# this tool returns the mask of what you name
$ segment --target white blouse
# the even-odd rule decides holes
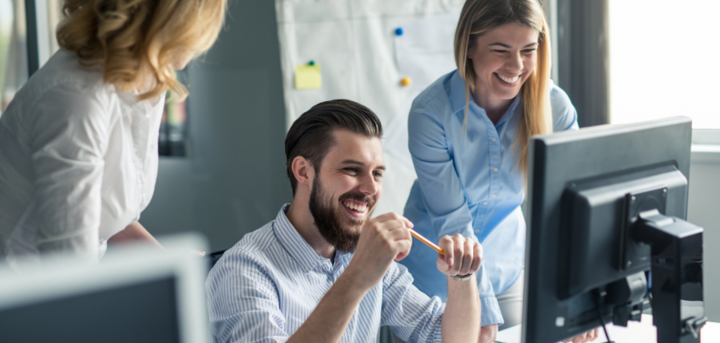
[[[99,259],[105,252],[107,239],[137,220],[151,199],[156,181],[158,160],[157,141],[165,96],[140,102],[135,101],[135,93],[121,91],[113,85],[104,84],[101,66],[89,68],[80,66],[76,54],[60,50],[20,90],[0,119],[0,257],[13,265],[20,257],[37,261],[42,252],[69,252],[92,259]]]

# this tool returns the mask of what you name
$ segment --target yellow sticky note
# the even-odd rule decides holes
[[[315,64],[313,65],[300,65],[296,66],[295,73],[295,89],[316,89],[321,88],[321,79],[320,64]]]

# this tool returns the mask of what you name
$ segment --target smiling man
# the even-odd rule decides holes
[[[293,192],[293,202],[282,207],[275,220],[246,236],[226,253],[209,274],[206,284],[213,334],[218,342],[377,342],[379,326],[389,325],[398,336],[408,342],[477,342],[480,332],[480,308],[475,272],[480,268],[482,253],[481,245],[460,235],[442,237],[439,242],[446,255],[438,255],[435,267],[447,276],[448,291],[447,304],[436,297],[430,298],[412,285],[413,279],[405,268],[395,262],[405,257],[411,249],[412,239],[408,230],[413,224],[396,213],[383,214],[371,219],[372,212],[382,193],[382,175],[384,171],[381,142],[382,128],[378,117],[366,107],[348,100],[335,100],[318,104],[300,117],[289,130],[285,142],[287,169]]]

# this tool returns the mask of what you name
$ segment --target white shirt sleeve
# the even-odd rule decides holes
[[[34,107],[36,120],[30,129],[32,161],[35,174],[35,203],[38,225],[36,235],[36,244],[41,253],[60,251],[72,253],[97,260],[100,221],[101,215],[101,191],[105,152],[107,150],[109,126],[112,119],[93,90],[72,85],[62,85],[54,88],[43,95]]]

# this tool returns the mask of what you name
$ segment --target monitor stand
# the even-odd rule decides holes
[[[699,331],[707,320],[704,314],[703,289],[703,229],[681,219],[663,215],[656,209],[640,212],[631,230],[632,239],[647,244],[651,247],[651,286],[651,301],[653,312],[653,324],[657,327],[657,343],[699,343]]]

